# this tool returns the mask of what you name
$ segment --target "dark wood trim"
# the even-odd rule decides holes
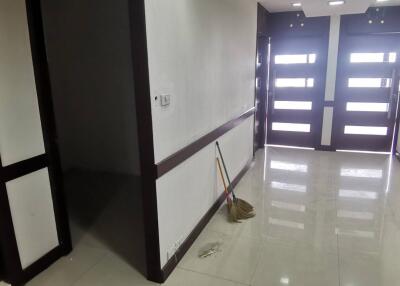
[[[0,247],[1,259],[3,259],[2,263],[4,263],[2,271],[3,279],[8,283],[10,283],[18,280],[22,271],[21,263],[19,255],[18,247],[16,241],[15,231],[13,226],[11,213],[6,186],[4,181],[0,179]],[[2,166],[1,161],[0,157],[0,166]]]
[[[325,151],[332,152],[336,152],[336,150],[333,146],[321,145],[319,146],[314,150],[319,151]]]
[[[24,269],[23,270],[19,264],[20,271],[15,275],[18,275],[10,279],[5,276],[5,282],[9,283],[14,286],[18,286],[23,285],[45,270],[62,256],[63,256],[65,251],[62,245],[60,245],[49,252],[31,265]],[[19,256],[18,259],[19,262]]]
[[[176,267],[180,261],[193,244],[202,231],[206,226],[213,216],[218,210],[225,200],[226,196],[222,194],[202,218],[190,234],[176,252],[175,257],[171,258],[163,268],[162,270],[163,274],[163,280],[162,282],[166,281],[169,276]],[[253,164],[254,156],[244,167],[234,179],[232,182],[232,188],[236,186]]]
[[[28,281],[32,279],[37,275],[45,270],[51,265],[58,260],[61,256],[65,255],[65,251],[64,246],[60,245],[49,252],[41,258],[34,263],[28,267],[23,271],[22,281]],[[13,286],[15,286],[14,283]]]
[[[333,101],[325,101],[324,103],[324,107],[334,107],[335,102]]]
[[[259,149],[264,147],[266,139],[266,133],[267,125],[266,127],[267,111],[267,97],[268,93],[267,88],[267,83],[269,80],[269,69],[268,54],[269,56],[268,46],[270,39],[270,23],[269,25],[270,13],[258,2],[257,9],[257,22],[256,61],[255,72],[256,80],[259,79],[259,86],[255,88],[255,100],[254,105],[256,108],[254,119],[254,140],[253,149],[254,153]]]
[[[20,177],[44,168],[48,165],[47,154],[43,154],[33,158],[22,161],[5,167],[0,167],[0,181],[7,182]]]
[[[129,0],[129,9],[133,74],[133,78],[135,91],[135,97],[139,147],[140,155],[141,183],[143,202],[143,212],[145,232],[145,244],[147,272],[147,278],[152,281],[159,283],[163,282],[163,274],[161,270],[158,220],[157,197],[156,188],[157,170],[155,164],[152,121],[148,58],[145,13],[145,5],[144,0]]]
[[[394,127],[393,146],[391,151],[392,155],[396,155],[400,150],[397,150],[397,143],[399,139],[400,125],[400,115],[397,113],[396,115]],[[396,106],[396,110],[400,110],[400,98],[398,95],[396,99],[397,103]],[[397,94],[400,94],[400,90],[399,93]]]
[[[159,178],[183,162],[211,143],[217,139],[221,136],[240,124],[246,119],[251,116],[255,113],[255,107],[253,107],[239,116],[237,118],[233,119],[203,136],[194,142],[183,148],[177,152],[165,159],[156,165],[157,171],[157,178]]]
[[[66,255],[71,252],[72,248],[69,220],[66,205],[66,200],[64,194],[62,174],[58,145],[58,141],[52,95],[49,70],[45,40],[43,19],[40,0],[26,0],[26,8],[30,39],[34,72],[38,102],[41,120],[44,143],[47,156],[48,169],[54,210],[58,237],[60,245],[59,257]]]

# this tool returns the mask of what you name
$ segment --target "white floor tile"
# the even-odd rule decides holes
[[[336,254],[327,253],[314,248],[289,247],[276,242],[267,242],[262,251],[262,257],[257,269],[251,285],[254,286],[262,286],[266,285],[271,286],[293,285],[300,286],[335,286],[339,285],[339,281],[338,262]]]
[[[58,260],[55,264],[28,283],[27,286],[67,286],[71,285],[101,260],[106,254],[106,252],[102,250],[80,245],[76,247],[71,254]]]
[[[219,278],[213,277],[207,275],[194,272],[178,268],[171,274],[171,275],[165,284],[162,285],[167,286],[188,286],[186,285],[195,286],[235,286],[246,285],[244,284],[236,283],[231,281],[225,280]]]
[[[247,284],[249,284],[259,260],[260,256],[261,243],[257,240],[245,237],[228,236],[221,233],[219,233],[207,230],[201,234],[201,235],[185,256],[179,265],[183,269],[190,270],[220,278]],[[199,258],[199,253],[202,248],[209,243],[213,243],[214,242],[220,242],[221,244],[220,251],[214,255],[206,258]]]
[[[112,285],[125,286],[129,286],[136,285],[134,286],[151,285],[158,285],[146,280],[143,275],[136,271],[130,264],[119,257],[113,254],[108,254],[97,264],[93,267],[84,275],[77,281],[72,285],[77,286],[107,286]]]

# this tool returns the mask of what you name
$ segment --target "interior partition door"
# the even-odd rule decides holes
[[[267,134],[267,144],[297,146],[302,147],[319,148],[321,140],[323,107],[325,90],[327,55],[329,28],[329,18],[324,17],[318,18],[305,18],[301,13],[280,13],[273,16],[273,31],[271,39],[270,78],[268,95]]]
[[[340,50],[338,64],[338,71],[334,117],[334,144],[336,149],[387,152],[391,152],[393,142],[398,102],[399,83],[400,43],[400,33],[379,31],[381,27],[388,29],[383,24],[384,20],[373,22],[364,17],[364,26],[359,25],[359,16],[354,17],[343,17],[342,22],[342,27],[340,43]],[[371,31],[362,31],[370,27]],[[357,27],[361,32],[356,31]]]
[[[61,191],[60,171],[50,93],[50,87],[46,59],[39,1],[33,0],[6,0],[0,2],[0,199],[0,255],[3,279],[14,285],[22,285],[71,249],[67,216]]]

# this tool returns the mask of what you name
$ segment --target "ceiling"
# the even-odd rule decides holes
[[[347,2],[343,5],[339,6],[329,6],[328,3],[329,0],[258,0],[269,12],[275,12],[296,11],[303,10],[306,16],[310,17],[336,15],[350,14],[365,13],[369,6],[389,6],[400,5],[400,0],[391,0],[377,4],[375,0],[344,0]],[[292,7],[293,2],[301,2],[303,7],[298,7],[296,8]]]

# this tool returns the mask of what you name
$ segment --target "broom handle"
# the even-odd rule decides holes
[[[224,187],[224,191],[226,195],[227,199],[228,201],[229,199],[229,193],[227,189],[226,183],[223,175],[221,166],[219,158],[217,158],[217,163],[219,171]]]
[[[233,188],[230,186],[232,185],[228,173],[224,159],[219,145],[219,144],[218,140],[216,143],[218,151],[222,161],[225,172],[229,185],[230,192],[231,192],[234,199],[236,199],[236,197],[234,193]]]

